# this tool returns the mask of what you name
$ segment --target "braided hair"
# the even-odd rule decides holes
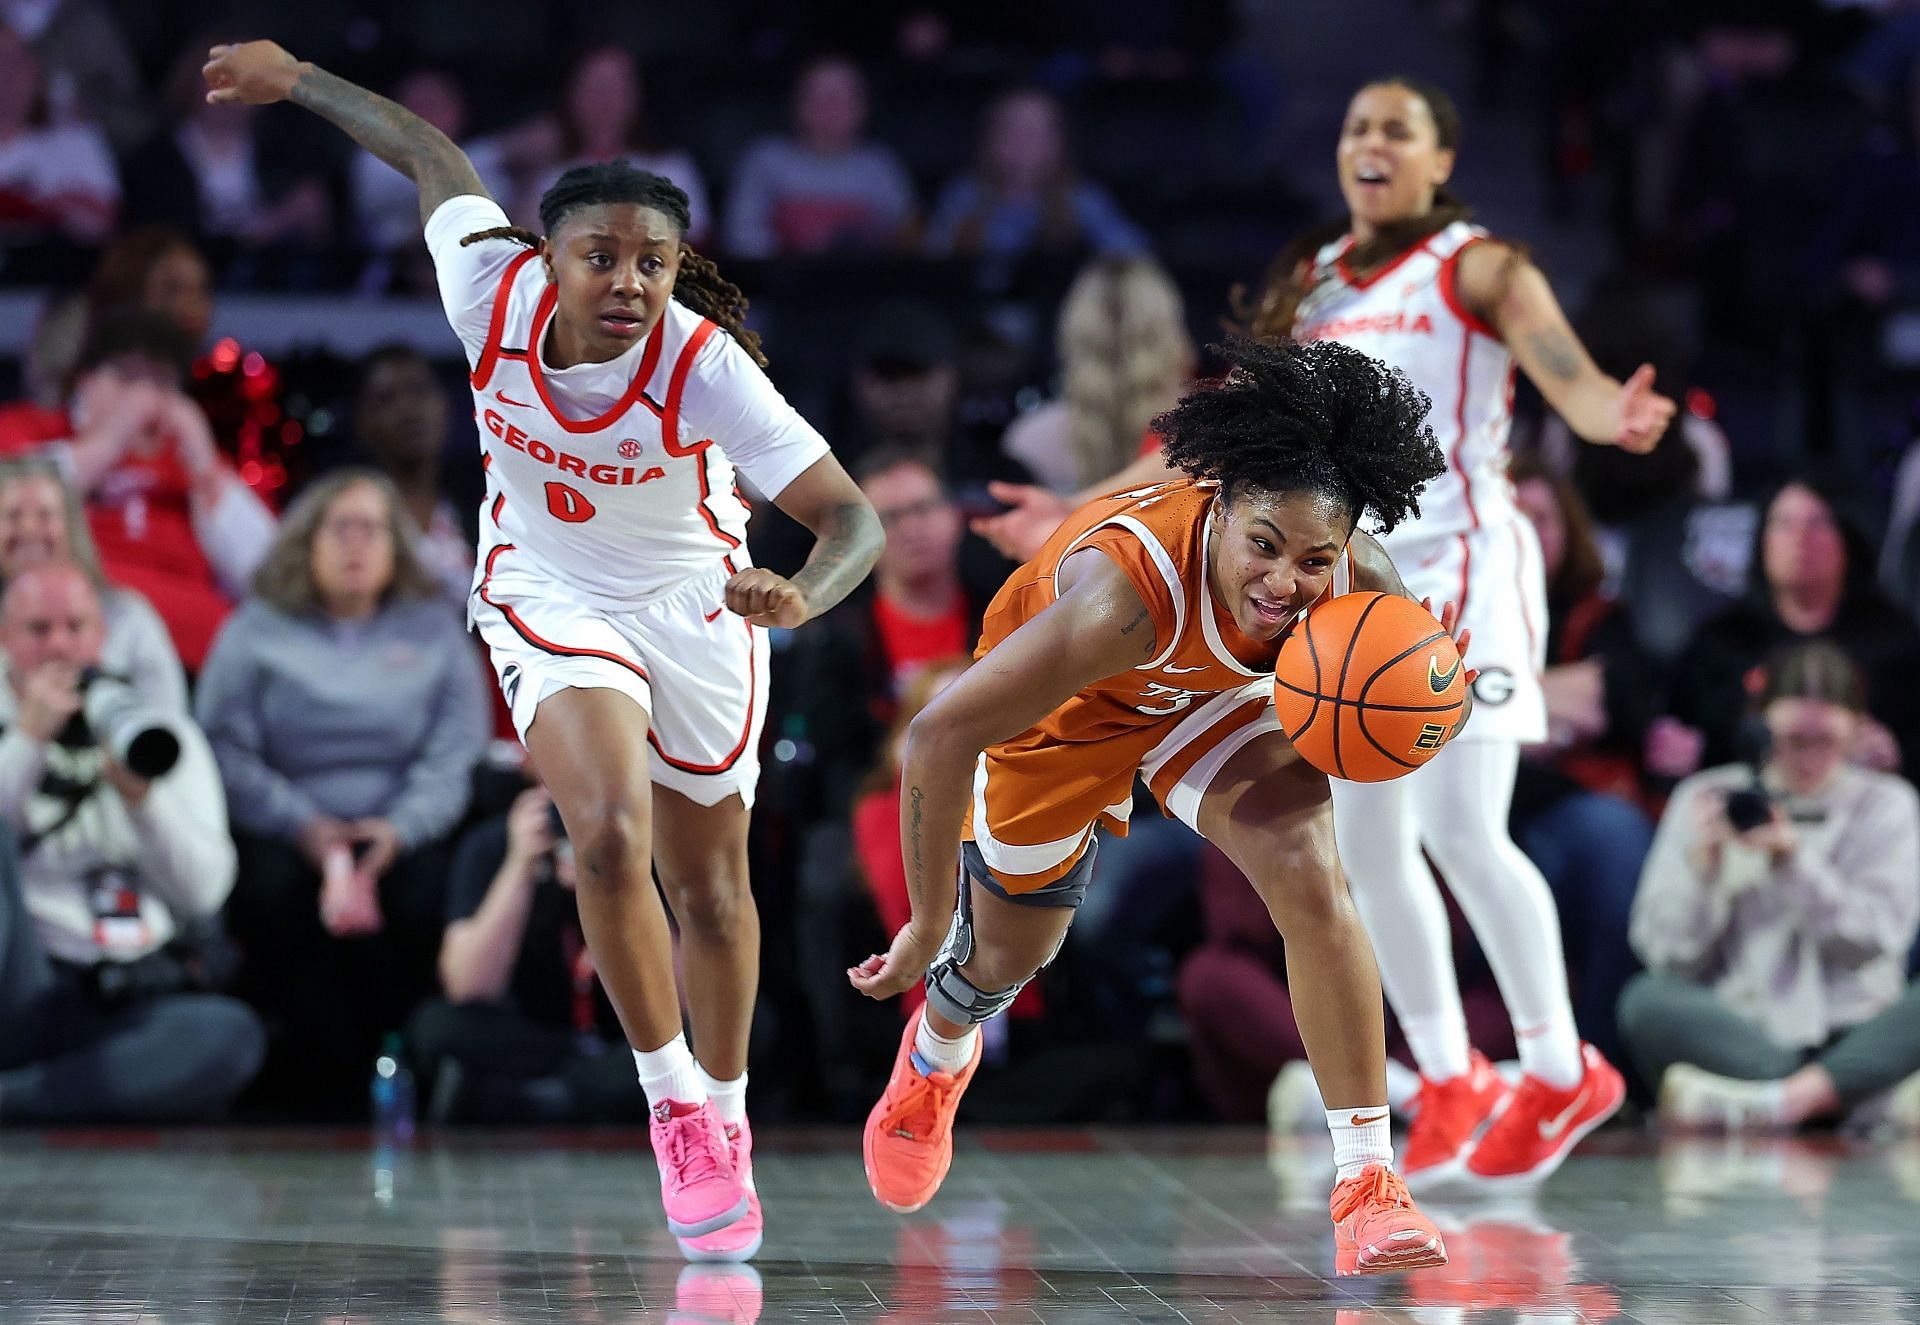
[[[1307,491],[1327,494],[1343,504],[1356,524],[1369,512],[1383,531],[1418,513],[1418,490],[1446,469],[1443,455],[1425,419],[1431,403],[1401,371],[1337,342],[1260,341],[1238,338],[1209,349],[1233,365],[1223,384],[1194,390],[1154,421],[1167,461],[1196,478],[1217,480],[1227,501],[1243,486],[1274,493]]]
[[[600,204],[629,203],[657,210],[671,220],[683,238],[680,265],[672,296],[731,335],[761,368],[769,366],[757,334],[744,325],[749,303],[739,288],[721,276],[715,263],[683,242],[690,225],[690,206],[687,194],[665,177],[632,166],[624,159],[575,167],[565,172],[542,196],[539,208],[541,225],[550,237],[576,209]],[[505,225],[464,236],[462,245],[503,238],[537,249],[543,244],[540,236],[522,227]]]

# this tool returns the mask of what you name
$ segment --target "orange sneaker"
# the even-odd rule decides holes
[[[953,1150],[953,1125],[959,1100],[981,1061],[984,1036],[976,1036],[972,1059],[958,1073],[924,1072],[913,1045],[924,1014],[918,1011],[907,1023],[889,1082],[866,1122],[863,1140],[864,1165],[870,1188],[879,1202],[899,1214],[918,1210],[935,1195],[950,1168]]]
[[[1482,1183],[1513,1184],[1540,1181],[1556,1170],[1579,1141],[1618,1111],[1626,1095],[1623,1077],[1590,1044],[1581,1044],[1584,1074],[1577,1084],[1561,1090],[1532,1075],[1525,1077],[1466,1158],[1465,1174]]]
[[[1508,1086],[1493,1065],[1479,1051],[1472,1051],[1468,1072],[1441,1082],[1423,1078],[1399,1173],[1411,1190],[1419,1191],[1438,1186],[1459,1175],[1477,1132],[1507,1097]]]
[[[1416,1209],[1401,1178],[1383,1164],[1371,1164],[1357,1176],[1336,1184],[1330,1200],[1330,1212],[1335,1226],[1336,1274],[1342,1276],[1388,1273],[1446,1264],[1447,1255],[1441,1235],[1435,1225]]]

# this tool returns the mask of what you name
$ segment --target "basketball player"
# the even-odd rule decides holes
[[[470,619],[487,643],[516,727],[565,821],[576,854],[581,922],[595,965],[623,1022],[652,1111],[651,1133],[669,1226],[693,1259],[745,1259],[762,1239],[744,1101],[746,1048],[758,972],[758,922],[747,883],[746,840],[766,698],[767,627],[796,627],[835,604],[869,572],[882,542],[877,517],[819,437],[770,385],[738,291],[685,245],[688,197],[667,180],[619,162],[570,170],[541,199],[544,238],[511,227],[459,148],[399,106],[262,42],[214,47],[205,71],[212,101],[293,102],[319,114],[415,182],[447,313],[468,354],[487,485]],[[743,543],[747,512],[734,487],[734,466],[819,539],[807,564],[791,580],[749,566]],[[679,925],[697,1064],[684,1040],[667,919],[650,874],[655,865]]]
[[[1507,817],[1521,746],[1544,740],[1545,587],[1540,552],[1531,526],[1517,508],[1505,473],[1513,375],[1517,366],[1582,438],[1639,452],[1652,449],[1673,416],[1673,402],[1653,392],[1651,365],[1621,384],[1600,372],[1572,332],[1545,278],[1523,253],[1468,223],[1469,211],[1447,188],[1460,138],[1459,116],[1444,92],[1413,80],[1394,78],[1363,86],[1350,105],[1336,157],[1348,218],[1307,234],[1280,256],[1250,321],[1256,336],[1341,341],[1398,367],[1434,402],[1430,421],[1446,454],[1447,472],[1423,493],[1420,513],[1384,538],[1412,594],[1456,603],[1475,640],[1477,718],[1427,768],[1391,783],[1336,785],[1335,816],[1357,903],[1382,960],[1385,986],[1424,1080],[1401,1171],[1415,1189],[1455,1178],[1492,1185],[1542,1179],[1625,1098],[1620,1075],[1576,1035],[1557,917],[1546,881],[1507,835]],[[1512,1092],[1467,1041],[1443,903],[1420,852],[1435,859],[1486,952],[1514,1023],[1524,1076]],[[1027,547],[1059,512],[1044,494],[1006,488],[1017,509],[980,525],[996,542]],[[1114,481],[1152,481],[1157,463],[1148,456]]]
[[[1071,518],[991,602],[974,664],[911,724],[904,761],[902,843],[913,914],[888,949],[847,972],[855,989],[883,999],[924,978],[928,1001],[906,1028],[888,1086],[864,1129],[868,1183],[883,1205],[910,1212],[933,1197],[951,1164],[954,1113],[982,1055],[979,1025],[1002,1011],[1059,949],[1094,866],[1096,823],[1123,834],[1138,774],[1164,807],[1220,847],[1253,882],[1286,940],[1289,988],[1325,1101],[1339,1174],[1331,1203],[1339,1274],[1375,1273],[1443,1262],[1444,1245],[1391,1168],[1380,979],[1335,856],[1328,778],[1298,758],[1272,711],[1272,670],[1282,635],[1316,601],[1351,588],[1405,592],[1380,544],[1355,526],[1365,512],[1389,528],[1416,510],[1415,493],[1444,466],[1424,418],[1428,403],[1402,376],[1344,345],[1238,342],[1226,350],[1236,369],[1221,387],[1192,393],[1157,421],[1169,460],[1187,476],[1094,502]]]

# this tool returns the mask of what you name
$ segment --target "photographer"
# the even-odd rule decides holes
[[[1620,1001],[1621,1033],[1646,1082],[1659,1087],[1662,1119],[1685,1126],[1783,1128],[1848,1109],[1892,1086],[1891,1121],[1920,1129],[1920,987],[1906,986],[1907,955],[1920,921],[1920,799],[1903,779],[1846,762],[1863,715],[1863,682],[1850,658],[1830,643],[1790,645],[1769,663],[1757,702],[1767,748],[1754,763],[1711,768],[1680,783],[1659,827],[1632,914],[1631,939],[1650,971],[1630,982]]]
[[[413,1057],[431,1083],[429,1113],[435,1122],[634,1121],[646,1109],[617,1020],[596,976],[582,936],[574,894],[574,860],[547,791],[538,786],[520,793],[507,815],[478,825],[462,840],[453,868],[438,968],[444,997],[424,1004],[408,1028]]]
[[[223,965],[211,922],[234,883],[235,861],[218,773],[203,735],[182,715],[149,710],[126,684],[95,675],[106,635],[99,596],[83,569],[56,560],[20,572],[0,599],[0,644],[6,655],[7,684],[0,691],[0,818],[12,836],[12,849],[0,858],[0,1120],[19,1123],[200,1120],[218,1117],[258,1069],[265,1039],[259,1020],[243,1003],[210,992]]]

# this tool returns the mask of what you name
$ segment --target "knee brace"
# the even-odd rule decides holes
[[[971,957],[973,949],[973,923],[970,898],[970,883],[963,868],[961,875],[958,903],[948,937],[928,970],[925,984],[928,1004],[936,1013],[952,1022],[968,1025],[980,1024],[1005,1011],[1032,976],[1027,977],[1002,990],[982,991],[958,969]],[[1057,956],[1061,945],[1057,945],[1042,965],[1043,970]]]

